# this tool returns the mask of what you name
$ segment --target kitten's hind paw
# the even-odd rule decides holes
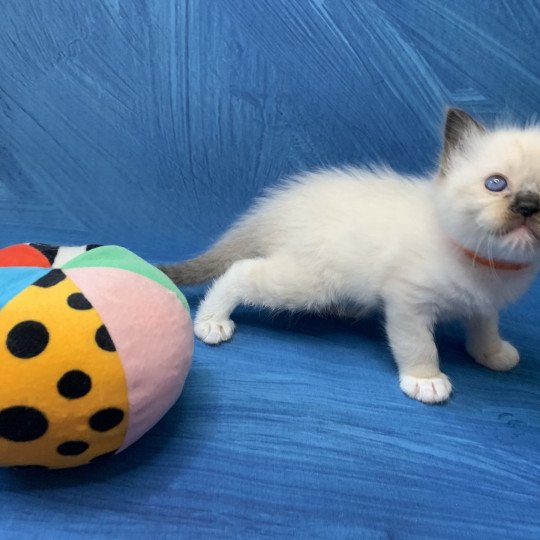
[[[204,342],[211,345],[215,345],[221,343],[221,342],[230,340],[234,332],[235,326],[233,321],[229,319],[222,320],[206,319],[202,319],[196,318],[194,326],[194,332],[197,337]]]
[[[425,403],[438,403],[446,401],[450,396],[452,389],[451,383],[445,374],[441,373],[438,376],[430,378],[421,378],[405,374],[400,376],[400,386],[403,392],[410,397]]]
[[[478,363],[490,369],[497,371],[507,371],[515,367],[518,363],[520,358],[519,353],[513,345],[506,341],[501,341],[498,349],[494,351],[486,351],[469,349],[469,353],[476,361]]]

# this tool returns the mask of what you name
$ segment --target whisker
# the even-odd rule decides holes
[[[493,245],[495,241],[495,237],[492,233],[488,233],[488,259],[490,263],[491,274],[496,280],[497,278],[497,274],[495,271],[495,265],[493,255]]]
[[[485,237],[486,236],[481,236],[477,243],[475,248],[473,252],[474,253],[473,260],[473,268],[476,264],[476,260],[478,256],[480,256],[479,250],[480,250],[482,242],[484,241]]]

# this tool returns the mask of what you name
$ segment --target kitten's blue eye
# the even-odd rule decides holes
[[[489,191],[498,192],[503,191],[507,186],[507,180],[503,177],[499,175],[495,175],[488,177],[485,181],[485,186]]]

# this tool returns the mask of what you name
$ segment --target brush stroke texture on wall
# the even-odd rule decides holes
[[[281,176],[304,168],[353,162],[384,161],[405,170],[420,172],[433,167],[439,143],[440,114],[445,104],[454,103],[490,119],[500,111],[527,118],[537,110],[540,73],[537,39],[539,2],[391,1],[191,0],[73,2],[69,0],[27,1],[3,0],[0,39],[0,133],[1,215],[7,240],[18,240],[40,225],[43,240],[121,242],[149,251],[156,249],[156,237],[163,239],[159,255],[166,257],[170,249],[200,248],[248,204],[252,197]]]
[[[540,102],[540,3],[535,0],[2,0],[0,7],[0,207],[1,242],[120,243],[153,260],[173,260],[204,249],[262,190],[283,176],[309,167],[383,161],[405,172],[424,173],[436,166],[442,110],[448,103],[462,107],[490,122],[500,114],[521,120],[534,119]],[[247,312],[232,344],[214,350],[197,344],[194,367],[182,401],[156,429],[116,461],[70,473],[1,473],[0,499],[3,509],[0,529],[6,536],[50,534],[54,539],[92,532],[117,538],[150,533],[191,537],[323,537],[540,538],[540,375],[537,301],[540,289],[537,285],[532,295],[504,317],[505,332],[522,346],[523,363],[514,373],[500,376],[471,365],[449,332],[442,353],[457,390],[449,406],[429,408],[405,399],[396,386],[392,363],[376,321],[356,327],[309,319],[270,318]]]

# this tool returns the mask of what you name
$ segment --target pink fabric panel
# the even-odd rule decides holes
[[[159,284],[141,275],[121,269],[95,267],[91,268],[71,269],[64,271],[81,290],[100,315],[112,338],[123,364],[129,393],[128,398],[130,406],[126,438],[120,450],[124,449],[138,439],[160,419],[178,399],[190,367],[193,348],[193,334],[191,320],[178,298],[170,291]]]

